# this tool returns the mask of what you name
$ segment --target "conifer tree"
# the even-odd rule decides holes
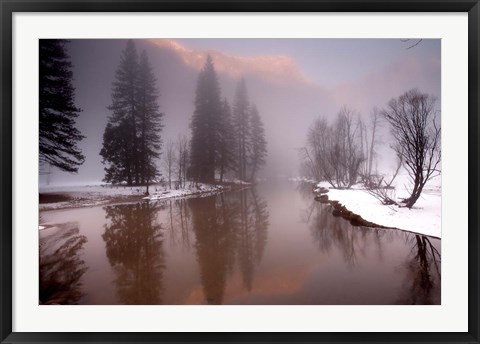
[[[100,154],[103,159],[102,163],[106,164],[104,182],[119,183],[125,182],[129,185],[147,185],[147,194],[149,182],[159,173],[155,161],[160,157],[162,120],[163,115],[159,111],[157,100],[158,94],[154,75],[145,52],[143,52],[140,61],[133,41],[129,40],[125,49],[122,53],[120,64],[116,72],[112,88],[112,103],[108,108],[112,113],[108,119],[103,138],[103,146]]]
[[[190,174],[196,182],[201,182],[214,183],[217,158],[216,155],[219,142],[218,141],[219,120],[222,110],[219,84],[212,60],[209,55],[205,64],[198,77],[195,100],[195,107],[190,126],[192,135],[190,145],[191,159]]]
[[[48,39],[41,39],[40,43],[39,64],[39,159],[41,164],[47,163],[58,168],[63,171],[72,172],[77,172],[80,165],[84,162],[85,158],[77,144],[84,137],[75,126],[75,120],[81,111],[74,103],[75,91],[72,82],[73,78],[72,65],[70,58],[65,48],[66,40]]]
[[[235,133],[236,167],[239,180],[246,180],[247,176],[247,162],[249,146],[250,124],[250,115],[248,95],[244,79],[241,79],[237,86],[233,111],[233,122]]]
[[[222,101],[222,110],[221,115],[219,119],[218,142],[219,142],[218,146],[217,157],[218,161],[217,163],[220,181],[221,183],[225,174],[229,171],[234,169],[235,165],[235,145],[234,130],[232,122],[231,108],[226,98]]]
[[[249,180],[253,182],[255,178],[257,172],[261,166],[265,164],[266,160],[265,160],[267,153],[265,135],[263,123],[259,114],[256,106],[253,104],[251,107],[250,117],[251,121],[251,135],[250,139],[251,155],[249,160],[251,172]]]
[[[162,142],[160,134],[163,127],[162,119],[164,115],[159,111],[158,98],[158,92],[156,86],[156,80],[149,62],[147,54],[143,51],[140,58],[138,77],[138,87],[137,91],[138,109],[138,138],[138,153],[140,181],[142,185],[147,185],[147,194],[149,182],[158,175],[158,170],[156,160],[160,157],[160,153]]]
[[[137,114],[136,103],[136,92],[138,69],[138,55],[133,41],[129,40],[125,49],[122,53],[120,64],[116,72],[114,81],[112,87],[112,103],[108,108],[112,113],[108,119],[108,123],[105,129],[103,140],[103,147],[100,153],[103,159],[103,163],[108,165],[105,169],[105,176],[104,181],[114,183],[125,182],[129,185],[133,185],[135,181],[137,163],[136,150],[136,118]]]

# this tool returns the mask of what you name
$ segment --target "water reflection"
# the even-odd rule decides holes
[[[384,233],[374,229],[363,227],[353,227],[348,221],[332,216],[329,206],[315,202],[310,206],[314,209],[310,210],[310,229],[315,242],[321,251],[328,253],[334,248],[341,252],[344,260],[350,267],[354,267],[357,263],[358,257],[365,257],[367,251],[367,247],[372,243],[377,243],[380,247],[381,237]],[[383,258],[380,250],[378,254],[379,259]]]
[[[371,260],[372,256],[376,256],[376,262],[380,263],[390,254],[390,258],[395,255],[395,251],[385,252],[385,246],[392,250],[394,243],[404,242],[407,248],[411,248],[409,254],[405,256],[404,260],[396,270],[401,271],[404,278],[403,286],[401,289],[400,296],[395,303],[400,304],[440,304],[440,269],[441,255],[439,249],[439,240],[422,235],[396,230],[387,230],[353,226],[346,220],[332,216],[330,206],[313,201],[308,208],[304,210],[303,217],[304,221],[309,223],[311,234],[320,251],[328,254],[334,249],[342,254],[343,259],[350,269],[355,269],[360,261],[365,264],[372,264]]]
[[[102,237],[106,245],[106,253],[110,264],[114,269],[116,276],[115,282],[119,299],[124,304],[161,304],[162,277],[165,266],[165,256],[163,250],[163,239],[162,226],[156,220],[156,214],[160,209],[160,205],[147,202],[134,204],[108,206],[104,207],[107,219],[110,223],[105,225],[105,230]]]
[[[407,271],[407,279],[405,293],[397,303],[402,304],[440,304],[440,295],[434,292],[440,287],[441,276],[440,269],[441,256],[439,252],[428,237],[420,235],[410,235],[408,239],[409,244],[412,245],[412,250],[404,266]]]
[[[244,192],[240,194],[240,205],[238,227],[236,230],[237,234],[238,252],[239,260],[242,276],[243,284],[248,291],[251,291],[254,271],[254,267],[260,262],[263,255],[264,248],[267,240],[268,214],[266,202],[259,199],[256,191],[252,189],[250,193]]]
[[[40,304],[77,304],[83,295],[81,288],[81,278],[87,269],[84,262],[80,257],[80,252],[87,241],[86,237],[79,234],[79,229],[77,223],[67,223],[44,230],[40,234],[40,251],[39,274],[39,296]]]
[[[170,244],[175,247],[180,246],[185,250],[191,249],[192,245],[192,224],[191,215],[187,200],[183,198],[168,200],[165,204],[168,208],[168,218],[166,226],[168,230]]]
[[[228,267],[232,265],[233,259],[233,251],[234,239],[232,233],[232,228],[227,227],[225,218],[221,216],[222,212],[217,209],[216,197],[209,197],[204,199],[197,198],[189,200],[189,205],[192,212],[192,221],[196,239],[195,247],[197,252],[197,258],[200,268],[201,281],[203,286],[204,294],[208,304],[221,304],[223,300],[224,289]]]
[[[332,216],[330,206],[312,200],[312,185],[273,184],[254,189],[226,192],[212,196],[56,211],[42,213],[42,219],[48,223],[63,223],[63,225],[40,231],[40,299],[42,303],[141,304],[330,304],[440,304],[440,240],[401,231],[355,227],[342,218]]]
[[[119,301],[124,304],[162,304],[162,276],[167,263],[163,247],[166,242],[175,249],[180,248],[187,251],[194,250],[198,261],[201,282],[206,304],[223,304],[227,278],[232,275],[237,265],[245,290],[252,290],[255,267],[261,261],[267,239],[268,217],[267,205],[252,188],[242,191],[201,198],[195,198],[110,206],[104,207],[108,223],[102,236],[106,244],[106,253],[110,264],[113,268],[116,276],[115,280]]]
[[[252,289],[255,266],[260,262],[267,239],[268,215],[266,202],[260,199],[254,190],[245,190],[240,192],[229,194],[222,194],[216,197],[200,198],[193,198],[188,201],[192,214],[192,223],[196,238],[195,246],[200,269],[200,273],[205,297],[207,304],[222,304],[227,276],[234,271],[235,259],[237,257],[244,287],[248,290]]]

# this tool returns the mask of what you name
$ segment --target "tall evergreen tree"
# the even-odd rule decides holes
[[[136,95],[138,68],[138,55],[133,41],[129,40],[125,49],[122,53],[120,64],[116,72],[114,81],[112,87],[112,103],[108,108],[112,113],[108,119],[103,138],[103,147],[100,153],[103,159],[103,163],[109,164],[105,169],[105,176],[104,181],[113,183],[124,182],[131,186],[135,181],[137,163],[136,150],[136,128],[137,104]]]
[[[39,46],[39,151],[39,159],[41,164],[46,163],[68,172],[77,172],[80,165],[84,162],[85,158],[77,144],[84,137],[75,126],[75,120],[81,110],[74,104],[75,90],[72,84],[72,64],[65,47],[67,40],[41,39]]]
[[[266,160],[265,160],[267,153],[265,135],[263,123],[259,114],[256,106],[253,104],[251,107],[250,117],[251,121],[251,135],[250,139],[251,155],[249,160],[251,172],[250,177],[250,181],[254,181],[257,172],[261,166],[265,164]]]
[[[220,178],[221,183],[225,174],[229,171],[235,169],[235,145],[234,130],[232,120],[231,109],[229,104],[226,98],[222,101],[222,110],[218,126],[219,126],[218,135],[219,135],[218,139],[219,143],[217,147],[217,161],[218,170]]]
[[[129,185],[142,185],[147,184],[147,193],[149,183],[158,173],[155,160],[160,156],[162,120],[163,114],[160,113],[157,101],[158,93],[155,85],[156,81],[145,51],[139,59],[133,40],[129,40],[125,49],[122,53],[120,64],[116,72],[115,79],[112,86],[112,104],[107,108],[113,112],[108,119],[103,138],[103,146],[100,154],[103,159],[103,163],[108,165],[105,169],[105,181],[113,183],[125,182]]]
[[[249,146],[250,124],[250,115],[248,95],[244,79],[241,79],[237,86],[233,111],[233,122],[235,133],[235,146],[238,178],[241,180],[246,180],[247,176],[247,161]]]
[[[219,136],[218,134],[220,118],[222,109],[219,84],[212,60],[209,55],[205,64],[198,77],[195,100],[195,107],[190,126],[192,134],[191,139],[191,149],[190,174],[196,182],[201,182],[214,183],[217,158],[216,156]]]
[[[138,153],[140,182],[142,185],[146,184],[148,194],[148,186],[151,180],[158,176],[158,171],[156,161],[160,156],[160,151],[162,143],[160,134],[163,127],[162,119],[164,115],[159,111],[158,98],[158,92],[156,86],[156,79],[146,53],[147,52],[143,51],[140,58],[138,77],[138,87],[137,91],[138,107],[138,138]]]

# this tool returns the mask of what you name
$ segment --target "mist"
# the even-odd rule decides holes
[[[183,39],[75,40],[41,39],[39,46],[39,306],[66,304],[121,304],[154,305],[163,304],[356,305],[441,304],[441,237],[442,233],[441,136],[441,71],[440,40],[416,39]]]
[[[367,121],[373,107],[383,108],[389,100],[413,88],[440,98],[440,40],[424,40],[412,49],[402,40],[367,39],[156,39],[152,40],[134,40],[139,52],[145,49],[152,65],[160,95],[159,99],[160,111],[164,114],[163,121],[162,141],[175,140],[181,133],[190,137],[189,126],[194,109],[195,89],[199,72],[209,54],[212,58],[219,79],[222,95],[232,104],[238,79],[244,78],[249,98],[255,104],[264,123],[268,154],[265,166],[260,173],[261,178],[271,178],[300,175],[298,148],[305,145],[306,135],[314,120],[320,116],[333,120],[342,106],[347,106]],[[127,40],[75,40],[66,45],[72,62],[76,104],[82,110],[75,124],[85,138],[78,144],[86,158],[76,174],[53,169],[48,181],[53,184],[100,182],[104,176],[104,166],[101,161],[102,137],[110,112],[107,108],[111,103],[112,82]],[[390,168],[392,154],[388,127],[384,125],[380,132],[381,145],[378,161],[382,168]],[[40,181],[44,183],[47,177],[40,175]]]

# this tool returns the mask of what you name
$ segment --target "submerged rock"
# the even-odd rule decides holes
[[[314,192],[320,194],[325,194],[329,192],[329,189],[324,187],[319,187],[315,189],[314,188]]]
[[[315,200],[321,203],[330,204],[332,208],[332,215],[336,217],[341,217],[347,220],[354,226],[360,226],[376,228],[389,228],[387,227],[370,222],[364,219],[359,215],[354,213],[348,209],[338,201],[334,200],[329,200],[327,195],[321,194],[315,196]],[[316,188],[315,193],[318,193]]]

